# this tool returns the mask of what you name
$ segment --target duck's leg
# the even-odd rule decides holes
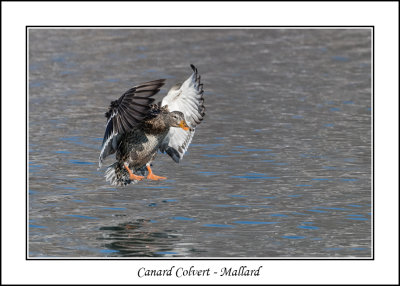
[[[165,177],[163,177],[155,175],[153,173],[150,166],[150,163],[147,163],[146,166],[149,173],[147,177],[147,179],[154,180],[168,179]]]
[[[127,171],[128,171],[129,175],[129,179],[132,180],[137,180],[139,181],[144,179],[144,177],[142,176],[137,175],[133,174],[131,170],[130,171],[128,163],[124,162],[124,166]]]

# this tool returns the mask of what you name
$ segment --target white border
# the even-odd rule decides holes
[[[285,283],[359,283],[398,283],[398,106],[398,2],[380,2],[315,3],[307,2],[207,3],[155,2],[148,3],[116,2],[86,3],[2,2],[2,132],[7,135],[2,143],[2,182],[2,265],[3,283],[108,283],[112,284],[155,283],[272,283],[276,284]],[[24,133],[16,130],[24,130],[25,121],[22,107],[25,100],[25,25],[186,25],[374,25],[376,39],[375,68],[375,146],[375,177],[376,224],[375,261],[190,261],[122,261],[25,261],[25,183],[18,172],[25,158],[21,151],[25,149]],[[177,266],[192,264],[198,267],[212,266],[217,268],[230,265],[263,265],[265,271],[262,277],[247,279],[214,278],[208,279],[195,278],[179,279],[138,279],[135,271],[142,265],[164,268],[172,263]],[[213,19],[208,24],[205,19]]]

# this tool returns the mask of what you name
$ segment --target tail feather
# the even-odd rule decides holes
[[[135,180],[131,180],[130,181],[128,172],[123,168],[119,162],[115,162],[115,163],[109,166],[105,172],[105,177],[107,182],[110,182],[111,185],[118,186],[125,186],[131,183],[136,183],[139,181]]]

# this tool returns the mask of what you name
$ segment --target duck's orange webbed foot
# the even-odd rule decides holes
[[[151,165],[146,165],[147,169],[149,173],[147,177],[147,179],[154,180],[161,180],[166,179],[168,178],[160,176],[154,175],[154,174],[151,169],[150,166]]]
[[[129,175],[129,179],[132,180],[137,180],[139,181],[144,179],[144,177],[142,176],[137,175],[133,174],[131,170],[130,171],[129,167],[127,163],[124,163],[124,166],[127,171],[128,171]]]

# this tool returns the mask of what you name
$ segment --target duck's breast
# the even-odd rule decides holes
[[[130,160],[130,165],[132,164],[136,169],[140,168],[144,166],[151,161],[153,157],[156,153],[161,143],[167,134],[167,132],[158,134],[152,134],[142,133],[139,137],[137,133],[131,137],[130,144],[130,150],[129,154]]]
[[[145,134],[147,140],[144,140],[144,142],[142,144],[144,150],[148,150],[150,154],[151,153],[156,152],[158,149],[162,141],[166,135],[167,134],[159,134],[155,135],[151,134]]]

